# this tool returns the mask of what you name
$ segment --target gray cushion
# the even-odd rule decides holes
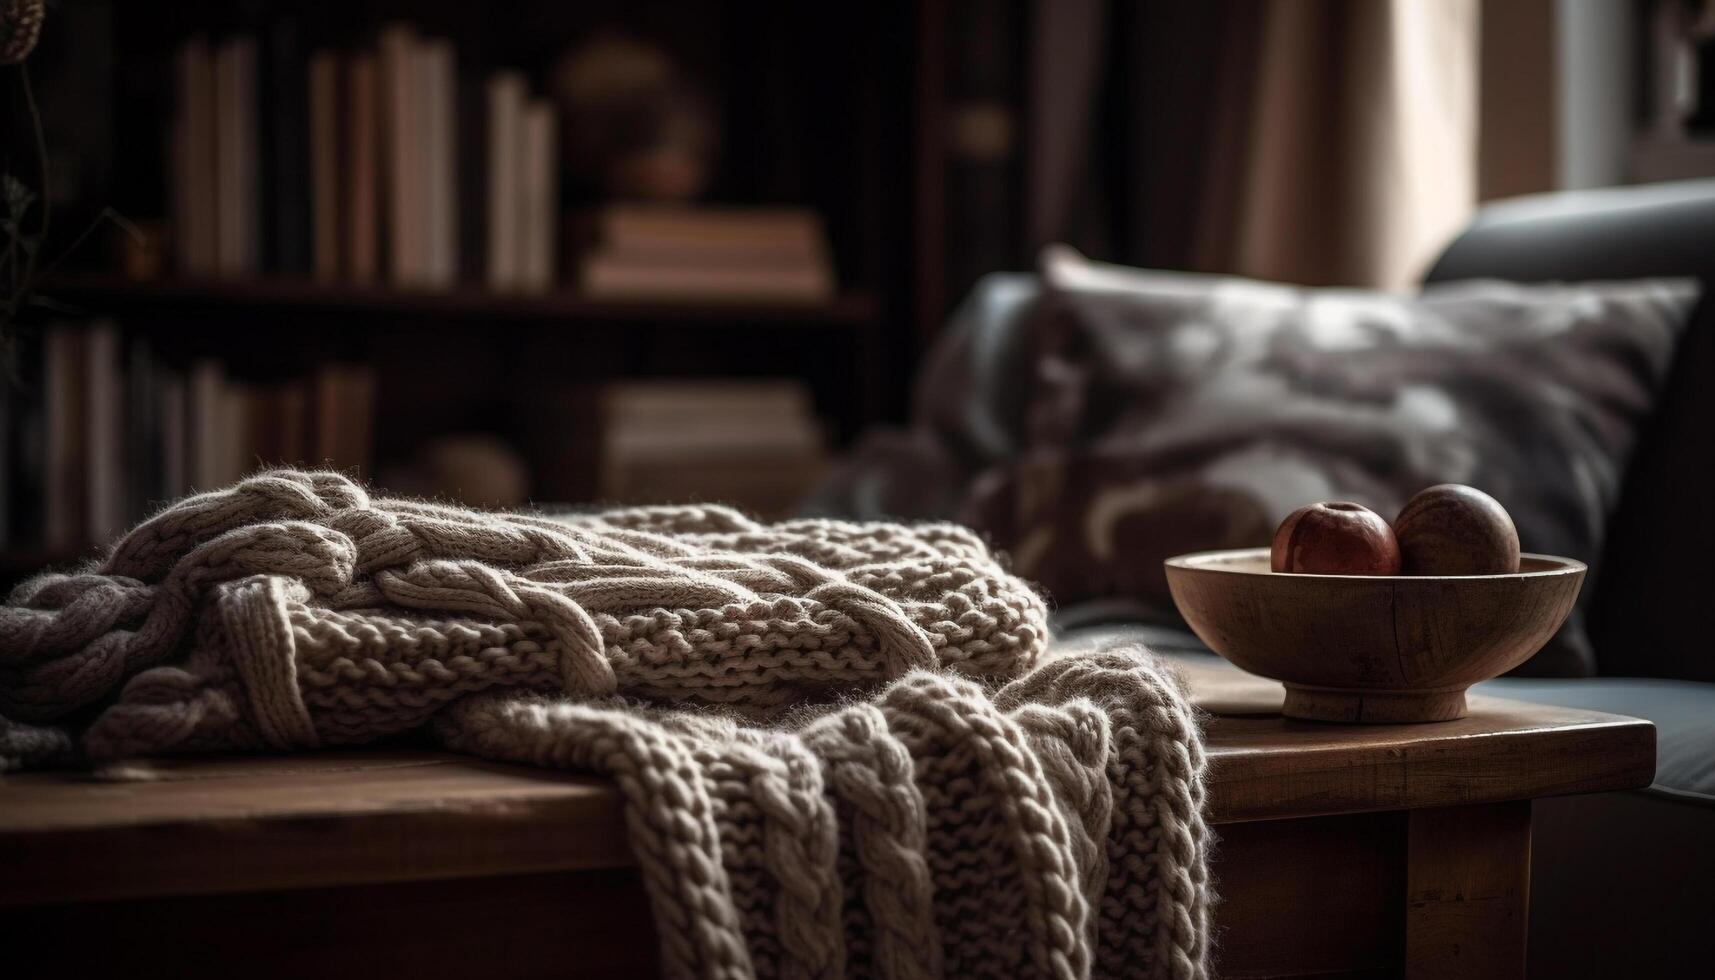
[[[1671,280],[1524,286],[1490,281],[1436,284],[1416,296],[1294,287],[1239,279],[1105,267],[1063,252],[1046,253],[1041,280],[986,279],[937,345],[920,387],[915,440],[873,441],[832,481],[811,509],[839,514],[952,517],[987,534],[1012,557],[1014,568],[1063,603],[1133,597],[1169,605],[1162,559],[1188,551],[1267,544],[1277,523],[1296,507],[1320,499],[1352,499],[1391,517],[1417,491],[1436,482],[1472,483],[1495,496],[1513,514],[1524,548],[1596,562],[1630,448],[1667,370],[1681,323],[1697,292],[1693,282]],[[1576,608],[1559,635],[1520,670],[1550,677],[1594,674],[1595,661]]]

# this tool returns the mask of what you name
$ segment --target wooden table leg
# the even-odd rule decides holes
[[[1531,803],[1527,800],[1506,803],[1418,809],[1409,814],[1406,919],[1406,977],[1418,980],[1431,978],[1524,977],[1528,923]]]

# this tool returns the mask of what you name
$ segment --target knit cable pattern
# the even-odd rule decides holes
[[[1137,648],[1048,655],[1045,606],[964,528],[807,520],[765,525],[720,506],[636,508],[566,516],[485,513],[417,501],[377,498],[341,474],[279,470],[180,501],[134,529],[89,569],[26,581],[0,609],[0,766],[61,761],[74,751],[61,721],[94,717],[81,734],[81,753],[92,761],[175,751],[302,748],[361,743],[421,727],[452,748],[493,758],[609,774],[625,796],[630,839],[654,906],[665,973],[685,977],[1204,976],[1208,951],[1208,831],[1201,820],[1203,759],[1193,713],[1155,660]]]
[[[1212,836],[1202,817],[1204,763],[1191,709],[1155,658],[1134,646],[1053,658],[998,690],[945,672],[912,671],[866,701],[826,710],[794,725],[757,726],[729,718],[656,709],[622,701],[584,702],[487,694],[461,701],[434,719],[433,729],[448,747],[495,759],[609,774],[625,795],[631,840],[655,909],[666,975],[694,977],[1207,977],[1211,894],[1206,863]]]

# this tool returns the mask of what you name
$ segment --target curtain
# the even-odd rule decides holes
[[[1133,264],[1232,273],[1307,284],[1405,288],[1468,217],[1477,200],[1479,0],[1218,0],[1197,4],[1143,4],[1097,0],[1040,0],[1033,9],[1026,224],[1031,246],[1067,239],[1091,254]]]

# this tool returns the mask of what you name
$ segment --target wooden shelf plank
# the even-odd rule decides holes
[[[477,318],[517,320],[601,322],[631,324],[746,324],[849,328],[871,324],[878,308],[874,295],[864,291],[849,291],[824,302],[751,301],[642,301],[596,298],[565,290],[543,293],[498,293],[480,287],[463,285],[445,290],[405,289],[328,284],[286,278],[133,280],[107,275],[58,276],[41,291],[61,302],[105,312],[272,308],[301,313],[368,314],[446,319]]]

